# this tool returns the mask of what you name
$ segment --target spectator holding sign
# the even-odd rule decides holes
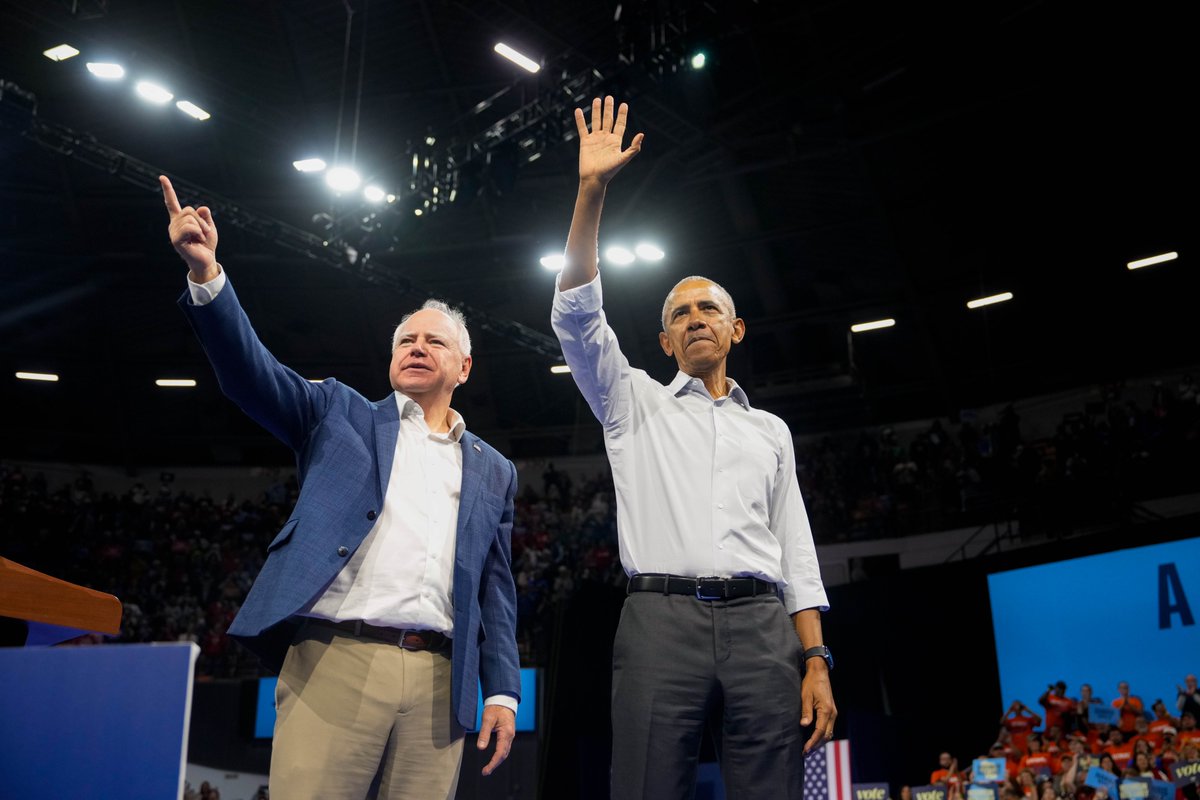
[[[1072,721],[1072,728],[1087,734],[1090,724],[1089,711],[1092,706],[1102,704],[1101,700],[1093,696],[1091,684],[1081,684],[1080,697],[1076,704],[1076,708]]]
[[[1067,723],[1077,704],[1076,700],[1066,696],[1066,681],[1059,680],[1056,684],[1048,686],[1048,690],[1038,699],[1039,704],[1043,706],[1046,710],[1045,722],[1048,729],[1053,726],[1061,728]]]
[[[1118,685],[1118,698],[1114,699],[1111,705],[1120,712],[1119,730],[1126,735],[1131,735],[1135,729],[1135,720],[1143,715],[1144,707],[1142,700],[1137,696],[1131,695],[1128,682],[1122,680]]]
[[[1026,751],[1026,740],[1028,736],[1042,721],[1041,717],[1035,713],[1020,701],[1016,699],[1001,718],[1000,723],[1003,729],[1010,734],[1012,744],[1022,752]]]
[[[958,791],[962,788],[964,775],[959,771],[957,759],[948,752],[942,752],[939,757],[939,768],[931,773],[929,784],[943,784],[947,786],[948,794]]]
[[[1155,766],[1152,756],[1144,752],[1137,752],[1131,766],[1136,776],[1150,778],[1158,780],[1166,780],[1167,778],[1165,774]]]

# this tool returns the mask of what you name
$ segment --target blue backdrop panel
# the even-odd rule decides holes
[[[0,648],[0,771],[4,797],[75,800],[160,800],[181,797],[190,710],[193,668],[199,649],[192,643],[49,648]]]

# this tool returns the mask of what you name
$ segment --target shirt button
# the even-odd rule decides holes
[[[349,552],[348,548],[344,546],[339,546],[337,549],[338,556],[343,557],[347,556]]]
[[[725,507],[724,504],[725,503],[718,503],[717,506],[719,509],[723,509]]]
[[[377,515],[376,510],[369,510],[366,515],[368,520],[372,520],[376,519]]]

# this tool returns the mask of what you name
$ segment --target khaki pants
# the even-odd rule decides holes
[[[465,734],[454,718],[450,704],[451,662],[448,654],[409,650],[312,623],[306,623],[288,650],[276,689],[276,719],[269,785],[273,800],[361,800],[368,798],[427,800],[455,796]]]

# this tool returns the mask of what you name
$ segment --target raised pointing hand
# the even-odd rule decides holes
[[[181,208],[178,198],[169,179],[160,175],[159,179],[163,192],[164,201],[170,217],[168,232],[172,245],[186,263],[195,282],[202,283],[215,278],[219,271],[215,255],[218,238],[217,230],[210,209],[205,206],[196,209],[190,206]]]
[[[575,109],[574,114],[580,141],[579,169],[581,182],[594,180],[604,186],[639,153],[645,134],[639,133],[634,136],[628,148],[622,150],[622,143],[626,128],[628,105],[622,102],[618,109],[612,96],[606,96],[602,102],[600,98],[593,98],[591,114],[591,131],[589,132],[582,109]]]

